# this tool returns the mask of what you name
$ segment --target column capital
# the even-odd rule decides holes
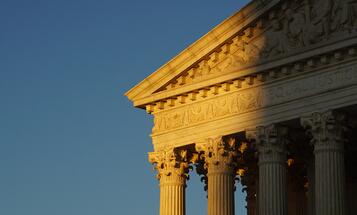
[[[247,139],[254,140],[255,140],[255,146],[257,149],[259,154],[264,153],[269,153],[276,152],[286,154],[286,146],[288,142],[289,142],[287,137],[288,135],[288,128],[280,125],[274,124],[270,124],[272,125],[265,126],[261,126],[251,129],[246,130],[246,135]]]
[[[218,171],[226,171],[233,172],[231,171],[235,166],[235,160],[238,155],[238,152],[235,139],[231,138],[225,141],[222,136],[214,138],[208,138],[205,143],[196,144],[196,149],[200,154],[200,158],[205,161],[204,166],[205,170],[206,169],[210,168],[210,171],[214,169]],[[213,168],[214,166],[219,168]]]
[[[315,112],[311,114],[301,117],[301,125],[306,129],[308,134],[312,136],[311,142],[315,148],[315,152],[319,150],[330,149],[343,150],[343,144],[345,141],[344,137],[344,133],[347,129],[346,118],[344,114],[336,112],[330,110],[325,112]]]
[[[155,165],[155,168],[158,172],[157,177],[160,181],[161,184],[166,183],[174,183],[185,184],[186,179],[188,179],[188,174],[190,166],[190,163],[195,162],[197,155],[190,153],[185,149],[169,149],[162,151],[149,153],[149,162]]]

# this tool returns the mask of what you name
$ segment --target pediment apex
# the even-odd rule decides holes
[[[193,65],[204,58],[230,39],[240,31],[251,24],[255,20],[264,13],[278,3],[285,0],[253,0],[240,10],[224,21],[216,27],[183,51],[171,60],[124,94],[134,103],[134,106],[141,107],[145,105],[135,101],[146,99],[144,100],[154,102],[155,98],[154,93],[169,83],[173,79],[189,69]]]

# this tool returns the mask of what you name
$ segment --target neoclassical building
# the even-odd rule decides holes
[[[160,186],[160,215],[184,215],[186,181],[190,173],[202,175],[203,186],[207,192],[208,215],[234,215],[235,183],[242,183],[246,196],[247,215],[357,215],[357,23],[357,0],[254,0],[230,17],[125,94],[133,103],[135,107],[144,109],[153,116],[154,124],[152,131],[153,152],[149,152],[149,161],[155,165]]]

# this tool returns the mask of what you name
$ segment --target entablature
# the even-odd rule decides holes
[[[356,57],[348,61],[341,61],[333,65],[317,68],[312,72],[301,72],[300,75],[290,76],[277,81],[217,95],[211,98],[168,110],[154,113],[154,125],[152,133],[153,144],[155,149],[170,146],[179,146],[199,142],[206,137],[220,135],[229,135],[240,132],[244,132],[247,128],[285,121],[298,118],[299,116],[316,111],[328,110],[356,104],[357,98],[357,59]]]
[[[324,47],[325,52],[321,53],[321,50],[317,49],[303,55],[299,58],[301,56],[295,56],[290,59],[283,59],[282,62],[270,62],[271,70],[269,65],[261,66],[261,68],[251,68],[239,74],[233,74],[226,76],[218,77],[215,79],[200,83],[194,86],[187,86],[187,90],[183,89],[183,93],[174,91],[158,93],[155,97],[156,102],[146,105],[147,112],[153,114],[180,107],[190,104],[214,98],[215,96],[228,94],[237,91],[239,91],[253,87],[257,87],[307,73],[315,72],[328,67],[355,60],[357,55],[357,45],[346,46],[345,41],[340,44],[335,44],[330,47]],[[357,44],[357,39],[351,39],[349,44]],[[233,79],[234,75],[239,77]],[[345,47],[343,48],[337,49],[340,47]],[[165,99],[160,99],[162,97]]]

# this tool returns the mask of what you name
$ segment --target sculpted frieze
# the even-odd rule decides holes
[[[276,18],[270,19],[271,27],[267,33],[267,46],[263,48],[263,54],[276,54],[288,52],[298,48],[304,47],[327,40],[341,36],[346,36],[350,33],[357,30],[357,24],[356,20],[357,16],[357,0],[305,0],[303,1],[295,1],[289,6],[282,10],[283,19]],[[274,44],[276,48],[265,48],[268,47],[273,47]]]
[[[153,133],[182,127],[187,126],[201,122],[214,119],[228,115],[240,113],[251,110],[261,107],[260,100],[259,91],[252,91],[250,92],[240,93],[226,96],[205,102],[190,105],[182,109],[168,111],[168,113],[158,113],[154,115],[154,124]]]
[[[182,85],[199,81],[203,79],[210,78],[225,73],[233,72],[248,66],[282,57],[312,48],[316,45],[331,41],[336,41],[356,35],[357,31],[357,0],[293,0],[291,1],[286,1],[281,5],[262,17],[252,25],[224,44],[215,52],[206,57],[180,76],[170,82],[166,89],[175,88]]]
[[[288,82],[283,82],[279,84],[273,84],[270,86],[259,86],[233,92],[225,95],[214,97],[210,99],[187,105],[181,107],[154,113],[154,121],[153,134],[158,134],[162,132],[189,126],[204,122],[211,121],[225,117],[252,111],[302,98],[327,91],[336,89],[352,85],[357,84],[357,65],[350,65],[344,67],[331,69],[327,71],[316,73],[305,78],[299,78],[293,79]]]

